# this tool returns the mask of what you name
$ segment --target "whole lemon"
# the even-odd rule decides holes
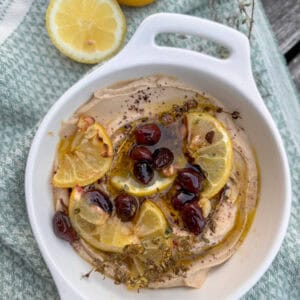
[[[154,2],[156,0],[118,0],[118,3],[123,5],[135,7],[140,7],[145,6]]]

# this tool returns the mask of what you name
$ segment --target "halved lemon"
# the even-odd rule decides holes
[[[168,225],[166,219],[164,215],[158,206],[151,201],[147,200],[143,202],[140,211],[135,222],[135,229],[136,235],[140,238],[144,238],[150,236],[162,236],[164,235]]]
[[[121,252],[126,245],[139,243],[138,239],[134,234],[133,226],[131,224],[123,223],[115,216],[111,217],[104,212],[100,208],[88,203],[83,190],[77,187],[75,187],[72,192],[69,204],[69,215],[72,225],[81,238],[82,238],[92,246],[97,249],[110,252]]]
[[[190,155],[195,159],[195,163],[199,165],[204,172],[206,176],[202,193],[202,196],[206,198],[210,198],[219,192],[227,182],[232,168],[233,160],[233,149],[230,135],[221,122],[209,114],[193,112],[186,115],[186,121],[188,134],[187,135],[187,149]]]
[[[140,7],[148,5],[154,2],[156,0],[118,0],[118,3],[123,5],[136,7]]]
[[[84,186],[93,183],[104,175],[110,168],[113,158],[113,148],[110,140],[104,128],[99,123],[95,123],[89,126],[86,130],[78,129],[74,134],[61,141],[58,148],[58,166],[52,182],[55,187],[67,188],[77,186],[75,185]]]
[[[96,63],[109,57],[119,50],[124,40],[126,29],[126,25],[125,18],[116,0],[51,0],[46,13],[46,24],[49,35],[53,43],[62,53],[76,61],[86,63]]]

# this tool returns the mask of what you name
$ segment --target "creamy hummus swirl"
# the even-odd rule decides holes
[[[200,237],[196,238],[191,254],[188,260],[190,266],[184,276],[172,274],[158,281],[149,282],[148,287],[153,288],[164,288],[178,286],[200,287],[204,281],[210,268],[221,264],[233,255],[247,233],[254,215],[258,194],[258,172],[255,157],[244,130],[237,125],[232,116],[220,102],[208,95],[168,76],[156,75],[143,78],[120,82],[109,87],[96,91],[90,100],[79,108],[69,120],[63,123],[60,135],[64,137],[71,135],[74,131],[81,115],[90,116],[105,127],[108,133],[113,139],[114,147],[125,137],[115,135],[116,131],[126,124],[146,117],[153,119],[160,113],[174,108],[174,104],[180,107],[190,101],[197,101],[200,105],[200,109],[212,108],[212,112],[217,119],[221,121],[231,136],[233,144],[234,156],[233,168],[225,189],[218,195],[218,199],[211,200],[216,204],[211,208],[210,202],[206,199],[200,199],[199,204],[207,215],[207,223]],[[105,259],[105,253],[93,249],[83,241],[79,240],[73,243],[73,247],[83,258],[93,265],[98,261]],[[57,210],[61,210],[68,205],[69,192],[65,189],[54,189],[54,197]],[[174,223],[170,217],[166,208],[162,205],[160,206],[171,224],[175,235],[184,236],[189,234]],[[108,265],[104,271],[108,277],[114,277],[113,266]]]

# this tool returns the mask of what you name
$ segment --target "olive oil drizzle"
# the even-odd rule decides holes
[[[192,251],[194,244],[202,238],[191,235],[180,237],[174,234],[169,227],[164,237],[165,241],[159,242],[151,240],[153,244],[157,243],[157,248],[161,253],[161,258],[157,261],[153,260],[148,250],[143,243],[139,245],[129,245],[125,247],[122,253],[107,253],[97,250],[103,257],[104,261],[94,260],[93,265],[96,271],[105,274],[110,274],[117,284],[123,283],[132,289],[137,289],[146,287],[151,283],[166,280],[174,276],[180,276],[184,277],[191,265],[204,259],[205,254],[222,248],[234,230],[239,230],[241,233],[237,242],[235,248],[241,244],[248,232],[254,219],[255,212],[255,208],[249,212],[245,212],[245,207],[242,205],[235,222],[234,228],[227,235],[221,243],[216,246],[210,247],[201,255],[193,256]],[[121,174],[125,172],[132,177],[132,169],[133,163],[128,157],[128,153],[135,143],[133,133],[135,128],[140,124],[147,122],[154,122],[159,125],[162,135],[161,139],[158,144],[149,147],[151,152],[160,147],[166,147],[172,150],[176,159],[175,163],[179,164],[181,168],[186,167],[191,167],[191,163],[185,155],[184,137],[181,130],[184,114],[191,111],[204,112],[208,112],[212,114],[223,112],[223,109],[212,104],[206,98],[199,95],[199,98],[190,103],[186,102],[181,106],[174,104],[170,110],[157,114],[154,118],[141,119],[127,124],[115,132],[113,137],[123,133],[124,137],[115,147],[115,157],[110,171],[107,175],[108,178],[116,174]],[[167,220],[174,226],[180,228],[183,226],[177,211],[170,204],[170,196],[172,193],[172,188],[168,188],[151,197],[151,200],[157,203],[164,212],[168,211]],[[110,195],[114,197],[120,192],[113,187],[108,180],[106,187]],[[140,259],[144,268],[143,273],[136,271],[135,260]],[[240,195],[237,201],[242,204],[244,195]],[[143,197],[138,198],[141,204],[144,200]],[[171,247],[167,246],[166,242],[171,242]],[[113,270],[113,273],[107,271],[109,268]]]

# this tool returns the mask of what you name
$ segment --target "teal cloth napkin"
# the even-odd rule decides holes
[[[43,261],[31,231],[26,211],[24,192],[24,173],[27,156],[32,139],[40,121],[55,101],[74,83],[92,67],[76,63],[63,56],[54,48],[49,39],[45,27],[45,12],[49,1],[41,0],[0,0],[0,164],[0,299],[58,299],[59,297],[50,274]],[[255,20],[251,41],[253,70],[257,84],[267,106],[276,122],[284,141],[290,164],[293,184],[293,204],[289,228],[280,251],[272,265],[261,279],[243,298],[248,299],[300,299],[300,129],[300,115],[299,98],[278,49],[260,2],[256,1]],[[240,8],[237,1],[220,0],[216,1],[200,0],[158,0],[155,4],[140,9],[124,8],[128,27],[127,40],[131,37],[139,23],[148,15],[158,12],[172,12],[189,14],[212,19],[246,31],[246,26],[243,22],[243,18],[237,18]],[[181,46],[198,50],[213,51],[209,43],[200,43],[188,37],[182,37],[176,40],[169,38],[161,39],[168,44],[181,43]]]

